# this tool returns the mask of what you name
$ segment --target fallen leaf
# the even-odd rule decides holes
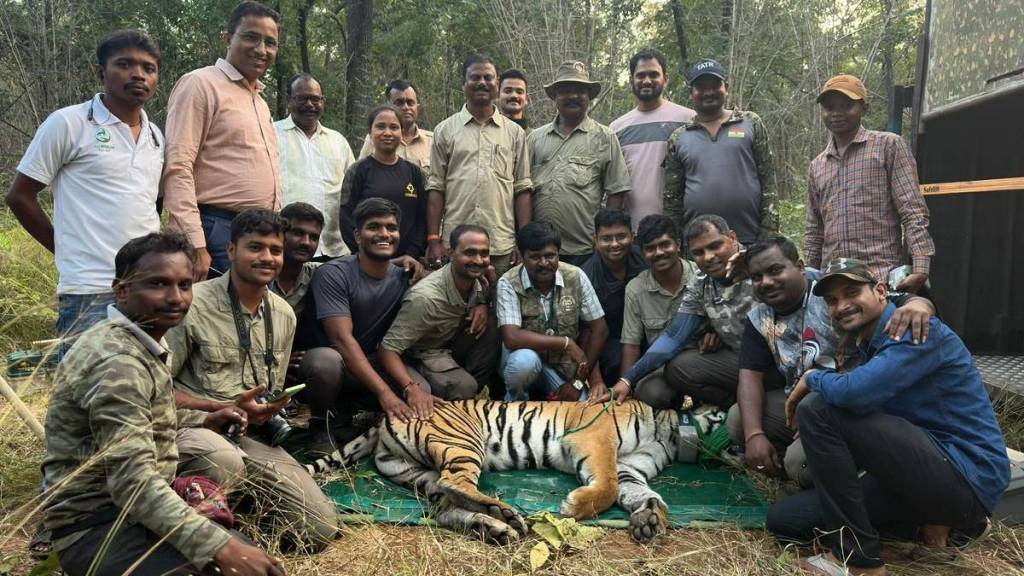
[[[529,554],[530,558],[530,562],[531,572],[534,572],[544,565],[550,557],[550,551],[546,543],[542,542],[538,542],[531,549]]]

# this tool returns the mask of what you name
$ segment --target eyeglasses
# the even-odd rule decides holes
[[[298,103],[302,103],[307,102],[314,104],[320,104],[324,102],[325,98],[321,96],[310,95],[306,96],[296,95],[292,95],[291,99]]]
[[[237,35],[244,42],[248,44],[263,44],[269,48],[276,48],[278,45],[278,41],[276,38],[269,36],[264,36],[256,32],[245,32]]]

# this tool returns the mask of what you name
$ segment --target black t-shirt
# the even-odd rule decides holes
[[[396,256],[408,255],[417,258],[424,254],[426,243],[426,220],[427,198],[421,169],[400,157],[395,165],[386,165],[369,156],[352,165],[346,172],[343,188],[340,221],[342,238],[353,254],[358,252],[354,234],[354,212],[360,201],[374,196],[394,201],[401,209],[400,240]]]
[[[595,252],[581,267],[591,283],[605,314],[605,318],[609,331],[609,337],[620,338],[623,324],[624,310],[625,286],[640,273],[648,268],[638,247],[633,246],[627,258],[627,268],[624,282],[620,282],[602,260],[600,254]]]
[[[341,316],[350,317],[353,325],[353,334],[366,356],[374,355],[385,334],[396,316],[409,282],[405,270],[397,266],[390,266],[385,278],[377,279],[368,275],[360,268],[357,255],[351,255],[333,260],[320,266],[311,282],[307,300],[305,319],[310,326],[304,328],[314,346],[329,346],[330,344],[322,324],[323,319]]]

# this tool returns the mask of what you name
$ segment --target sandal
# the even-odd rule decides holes
[[[798,559],[796,563],[798,567],[807,573],[822,576],[851,576],[846,567],[834,562],[825,554],[818,554],[807,558]]]

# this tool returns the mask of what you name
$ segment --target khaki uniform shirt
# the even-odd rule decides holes
[[[43,462],[44,484],[51,489],[44,512],[44,525],[50,530],[72,526],[104,508],[128,509],[128,518],[163,538],[190,561],[202,568],[230,538],[230,533],[197,513],[169,487],[178,467],[178,452],[175,440],[178,426],[199,426],[207,414],[192,410],[176,410],[165,345],[157,342],[113,307],[108,307],[108,318],[80,336],[58,369],[46,419],[47,451]],[[57,539],[53,544],[59,552],[79,540],[84,530]]]
[[[403,138],[400,142],[397,151],[398,156],[419,167],[423,173],[425,181],[429,175],[431,160],[431,151],[435,133],[417,127],[416,134],[410,142],[406,143]],[[373,145],[369,133],[365,138],[359,156],[359,160],[372,155]]]
[[[531,188],[529,159],[525,136],[521,127],[499,113],[495,107],[493,116],[483,123],[477,122],[464,105],[461,111],[442,121],[435,129],[427,191],[437,191],[445,197],[445,205],[442,238],[447,238],[452,230],[460,224],[478,224],[488,229],[491,237],[491,255],[502,256],[512,253],[515,245],[514,197]]]
[[[241,311],[250,334],[251,350],[247,356],[240,345],[227,288],[230,274],[193,285],[193,304],[182,323],[168,332],[166,337],[172,354],[171,369],[176,386],[192,396],[221,402],[232,401],[247,390],[267,383],[268,391],[280,389],[284,384],[296,323],[295,313],[285,300],[272,292],[268,292],[267,299],[270,305],[274,340],[272,364],[269,384],[264,352],[267,348],[263,304],[253,316],[242,306]]]
[[[303,312],[304,312],[310,283],[315,272],[321,263],[319,262],[306,262],[301,268],[291,291],[285,292],[280,286],[276,278],[268,287],[269,290],[281,297],[291,306],[296,318],[301,318]]]
[[[641,346],[648,346],[654,342],[675,316],[686,289],[687,284],[698,272],[696,265],[690,261],[680,258],[683,268],[683,272],[679,288],[674,292],[668,291],[659,284],[650,269],[643,271],[626,286],[623,325],[620,339],[620,343]]]
[[[484,300],[485,291],[479,282],[475,283],[469,301],[464,301],[455,284],[450,262],[439,270],[428,275],[408,290],[403,298],[401,308],[381,344],[383,348],[399,354],[409,352],[410,356],[429,362],[438,356],[450,358],[450,351],[445,349],[448,344],[466,325],[466,319],[473,307]],[[443,371],[454,367],[448,366],[437,369]],[[427,368],[434,369],[429,363]]]
[[[528,143],[533,179],[533,219],[550,223],[560,232],[562,240],[561,252],[567,256],[593,253],[594,217],[609,196],[628,193],[631,187],[630,174],[617,138],[611,129],[588,117],[565,138],[552,121],[529,134]]]
[[[198,208],[199,203],[237,212],[250,208],[281,209],[282,191],[279,147],[269,107],[260,95],[264,85],[258,81],[254,90],[234,67],[224,59],[218,59],[216,65],[189,72],[178,80],[169,96],[166,126],[167,154],[162,182],[170,228],[185,233],[196,247],[205,247],[206,243]]]

